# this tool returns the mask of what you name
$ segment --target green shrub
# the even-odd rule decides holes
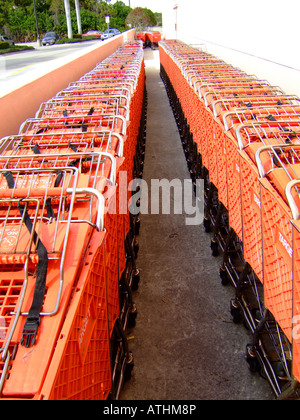
[[[10,48],[10,44],[7,42],[0,42],[0,50],[10,49],[8,48]]]
[[[57,44],[74,43],[78,43],[84,41],[84,40],[72,37],[74,38],[70,39],[66,37],[63,37],[58,41],[55,43]]]

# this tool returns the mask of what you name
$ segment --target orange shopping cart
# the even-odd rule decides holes
[[[19,135],[2,138],[0,164],[0,288],[2,297],[0,301],[1,320],[0,324],[0,394],[2,399],[97,399],[118,398],[124,379],[125,369],[132,369],[132,356],[128,349],[125,331],[131,319],[135,319],[136,309],[132,299],[133,282],[137,283],[138,274],[133,257],[132,243],[127,240],[129,215],[118,214],[120,196],[119,175],[121,168],[133,168],[134,149],[138,141],[144,142],[145,112],[142,108],[145,98],[141,43],[133,43],[119,48],[116,54],[101,62],[95,72],[80,82],[78,87],[70,87],[48,102],[42,105],[35,118],[29,119],[21,126]],[[108,66],[111,60],[110,70],[100,70],[101,66]],[[105,78],[105,83],[96,82],[98,77]],[[114,68],[117,61],[120,68]]]

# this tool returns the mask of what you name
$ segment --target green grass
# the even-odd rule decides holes
[[[19,51],[29,50],[33,50],[34,48],[35,47],[27,46],[20,46],[16,45],[8,48],[2,49],[0,49],[0,55],[3,54],[11,53]]]

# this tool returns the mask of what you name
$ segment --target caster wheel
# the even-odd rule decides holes
[[[219,255],[218,244],[216,241],[212,240],[211,243],[212,256],[216,256],[215,257]]]
[[[248,323],[246,319],[243,320],[243,325],[248,332],[249,330],[250,332],[251,328]]]
[[[260,310],[255,310],[253,315],[255,320],[257,324],[261,321],[263,315],[262,314]]]
[[[240,324],[242,320],[242,316],[241,311],[238,305],[235,300],[231,300],[230,305],[230,310],[232,317],[234,323],[236,324]]]
[[[139,218],[138,217],[135,223],[135,235],[139,235],[141,223]]]
[[[134,244],[133,248],[134,252],[135,259],[137,259],[139,250],[139,245],[137,241],[135,241]]]
[[[274,362],[273,364],[273,368],[277,378],[281,380],[282,381],[288,381],[288,378],[285,370],[281,362]]]
[[[203,224],[205,232],[208,233],[211,231],[211,223],[209,219],[204,219]]]
[[[220,268],[219,275],[220,273],[221,283],[223,286],[227,286],[229,283],[228,274],[226,270],[222,268]]]
[[[127,326],[129,329],[134,328],[136,324],[137,312],[137,308],[135,304],[133,303],[130,309],[128,316],[128,321]]]
[[[129,352],[127,356],[127,363],[125,369],[124,376],[124,380],[126,381],[130,380],[132,375],[132,371],[134,367],[134,360],[132,352]]]
[[[133,291],[136,291],[138,288],[140,280],[140,273],[138,269],[137,268],[133,274],[132,279],[132,285],[131,287]]]
[[[249,368],[250,372],[254,373],[258,373],[260,370],[260,365],[253,351],[253,348],[251,344],[248,344],[246,347],[246,360],[249,366]]]

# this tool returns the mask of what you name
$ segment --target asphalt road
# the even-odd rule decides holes
[[[41,63],[48,62],[59,58],[64,57],[77,51],[91,47],[91,45],[98,44],[103,41],[97,40],[95,41],[88,41],[83,43],[67,44],[60,44],[51,46],[37,47],[35,43],[35,50],[31,50],[20,52],[15,53],[7,54],[1,57],[2,61],[5,61],[5,70],[8,76],[15,74],[13,73],[22,71],[27,68],[36,64]],[[33,45],[32,43],[27,45]]]
[[[76,55],[83,50],[88,50],[94,48],[103,41],[97,40],[95,41],[88,41],[83,43],[69,44],[61,44],[50,46],[40,47],[36,44],[27,44],[30,45],[34,45],[35,50],[31,50],[8,54],[2,55],[0,57],[0,97],[18,88],[23,85],[28,81],[40,76],[54,67],[61,65],[63,60],[68,60],[72,55]]]

